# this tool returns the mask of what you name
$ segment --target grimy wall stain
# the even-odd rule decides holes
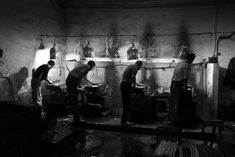
[[[56,34],[64,34],[64,23],[63,12],[57,9],[51,1],[45,0],[21,0],[17,1],[13,0],[2,0],[0,7],[0,46],[3,51],[3,55],[0,59],[1,68],[0,69],[0,76],[7,77],[11,81],[12,85],[8,83],[5,78],[1,78],[0,85],[1,94],[0,96],[0,100],[13,100],[12,95],[17,101],[19,93],[27,95],[30,95],[30,81],[32,74],[32,68],[35,68],[35,58],[36,54],[39,49],[40,43],[42,41],[45,48],[45,53],[48,53],[46,49],[52,47],[54,40],[55,40],[59,48],[65,44],[64,39],[57,39],[49,38],[45,37],[41,38],[41,34],[47,34],[51,35]],[[36,62],[46,63],[49,59],[47,56],[40,59]],[[55,58],[56,66],[60,66],[61,63]],[[31,102],[30,96],[26,96],[29,98],[27,103]],[[9,86],[13,86],[11,91]]]
[[[107,57],[109,39],[112,39],[118,48],[119,58],[115,58],[109,63],[98,61],[96,71],[87,76],[97,82],[108,84],[112,89],[112,97],[113,107],[121,107],[119,85],[122,73],[126,66],[134,62],[126,62],[128,49],[134,41],[136,47],[145,55],[146,62],[146,68],[138,74],[138,81],[143,83],[146,82],[152,86],[152,90],[159,87],[169,88],[172,75],[173,69],[147,69],[154,67],[169,66],[171,63],[161,63],[155,62],[155,59],[170,58],[178,58],[183,44],[187,44],[192,52],[196,53],[196,58],[195,63],[199,63],[214,55],[215,41],[215,28],[217,25],[217,37],[221,35],[227,35],[234,31],[235,23],[233,16],[235,12],[234,6],[218,6],[218,17],[216,25],[215,7],[210,7],[176,8],[172,9],[166,8],[158,9],[108,10],[84,10],[74,9],[62,10],[56,5],[53,0],[24,0],[20,1],[10,0],[2,0],[0,7],[0,47],[3,51],[3,55],[0,59],[0,75],[10,79],[13,86],[12,91],[10,85],[4,77],[0,79],[1,100],[10,100],[14,98],[19,99],[23,102],[30,103],[30,80],[32,75],[31,70],[36,67],[35,58],[39,49],[45,47],[40,54],[48,54],[49,50],[55,42],[58,48],[58,52],[55,59],[56,67],[53,71],[57,78],[64,82],[68,72],[64,66],[65,58],[71,55],[75,55],[79,61],[79,57],[83,51],[83,46],[89,42],[91,47],[94,49],[95,57],[101,58]],[[220,41],[219,48],[221,54],[218,59],[222,71],[220,75],[220,82],[223,82],[223,76],[229,61],[234,55],[235,46],[233,39],[229,39]],[[198,64],[191,73],[192,80],[191,84],[195,87],[198,93],[200,102],[200,110],[203,110],[203,102],[206,98],[205,91],[205,79],[204,70],[205,68]],[[46,56],[39,61],[39,63],[46,63],[50,57]],[[68,36],[67,38],[59,37],[53,37],[53,35],[62,35]],[[221,83],[221,88],[220,93],[223,93],[223,87]],[[40,34],[49,35],[41,37]],[[39,45],[43,42],[43,46]]]
[[[110,10],[112,9],[100,10],[70,9],[66,10],[68,30],[67,54],[72,54],[77,52],[81,52],[79,48],[74,46],[73,42],[75,39],[78,43],[81,35],[80,30],[87,33],[83,34],[83,38],[90,42],[94,50],[95,56],[96,58],[105,57],[107,42],[100,42],[107,40],[110,35],[110,29],[115,23],[115,34],[119,42],[119,46],[118,51],[120,55],[120,60],[117,61],[126,64],[126,66],[130,64],[125,62],[127,57],[126,52],[133,42],[144,55],[149,67],[162,67],[161,63],[154,62],[154,58],[179,58],[182,50],[182,46],[186,45],[196,56],[194,63],[200,63],[215,55],[215,32],[218,38],[221,35],[227,35],[234,31],[235,25],[235,21],[233,20],[234,6],[228,6],[218,6],[218,15],[216,20],[216,7],[210,7],[175,8],[171,9],[167,8],[159,9],[138,9],[128,10],[122,9]],[[191,83],[197,92],[199,104],[198,112],[206,116],[208,115],[208,108],[206,92],[206,79],[205,72],[206,66],[198,64],[193,67],[191,74]],[[143,83],[147,83],[146,82],[154,88],[160,87],[169,88],[172,75],[173,69],[145,69],[141,74],[139,80]],[[227,41],[221,41],[219,45],[219,51],[221,54],[218,59],[221,68],[226,68],[231,57],[234,57],[234,41],[231,40]],[[114,80],[121,77],[124,68],[122,65],[122,71],[115,71],[119,73],[108,76]],[[114,101],[115,105],[113,106],[121,106],[120,100],[118,101]],[[117,92],[120,95],[119,89],[114,87],[113,91]],[[170,62],[166,64],[162,66],[169,66]],[[224,80],[222,75],[220,81]],[[115,68],[119,69],[118,64]],[[69,37],[73,35],[73,39]]]
[[[125,53],[127,48],[131,45],[133,39],[143,44],[144,41],[149,44],[154,44],[155,52],[157,58],[166,57],[176,57],[181,46],[185,43],[189,45],[191,50],[197,55],[196,61],[200,62],[204,59],[213,56],[215,40],[214,32],[215,26],[215,7],[202,7],[198,8],[193,8],[162,9],[140,10],[136,9],[132,10],[88,10],[74,10],[76,9],[66,10],[67,14],[68,36],[79,36],[83,35],[87,40],[92,40],[91,45],[93,45],[95,50],[104,49],[105,45],[96,45],[94,44],[100,40],[105,40],[106,37],[110,36],[110,31],[115,23],[116,35],[123,41],[120,50],[121,55]],[[234,13],[234,6],[222,6],[218,8],[217,31],[217,37],[221,35],[227,35],[234,30],[235,23],[232,17]],[[223,52],[219,59],[221,67],[227,67],[227,61],[232,57],[231,50],[227,50],[227,52]],[[224,41],[221,42],[219,50],[229,49],[233,45],[223,45]],[[73,44],[68,44],[68,53],[73,52]],[[84,30],[85,34],[80,34],[80,30]],[[101,52],[96,52],[98,56],[105,51]],[[151,41],[147,41],[151,39]]]

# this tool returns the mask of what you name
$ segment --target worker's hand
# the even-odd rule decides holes
[[[136,88],[144,88],[146,86],[143,84],[136,83]]]
[[[49,82],[48,83],[49,86],[53,86],[53,83]]]
[[[102,84],[100,83],[93,83],[90,85],[95,86],[100,86]]]
[[[79,87],[77,88],[79,91],[83,91],[81,92],[85,91],[85,88],[83,87]]]
[[[44,80],[49,84],[47,85],[53,85],[52,82],[51,82],[47,79]]]

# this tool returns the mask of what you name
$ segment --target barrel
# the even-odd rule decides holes
[[[17,104],[13,102],[1,101],[0,102],[0,156],[9,157],[30,157],[35,156],[39,153],[40,137],[40,119],[41,109],[37,107],[22,105]]]

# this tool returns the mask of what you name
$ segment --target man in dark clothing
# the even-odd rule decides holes
[[[182,98],[184,88],[186,89],[187,84],[188,80],[188,76],[191,68],[190,64],[192,63],[195,58],[195,54],[191,53],[189,53],[188,55],[187,53],[186,59],[181,62],[179,62],[176,66],[174,70],[174,73],[172,78],[170,90],[171,94],[170,101],[170,119],[171,123],[175,123],[178,117],[178,110],[179,104]]]
[[[235,57],[231,58],[227,69],[225,78],[224,79],[224,85],[227,86],[227,85],[232,89],[234,90],[235,88]]]
[[[74,117],[75,120],[77,121],[81,121],[79,113],[78,104],[78,95],[84,91],[83,87],[82,89],[81,86],[81,82],[83,78],[87,80],[90,84],[92,84],[85,76],[87,75],[89,71],[93,69],[95,67],[95,63],[94,61],[90,61],[86,64],[83,64],[74,68],[74,69],[70,71],[66,79],[66,82],[67,90],[69,94],[69,99],[71,107]]]
[[[136,83],[136,75],[139,69],[140,70],[142,68],[143,64],[141,61],[135,61],[137,62],[133,65],[129,65],[125,70],[123,74],[122,79],[120,86],[122,99],[123,106],[123,110],[121,120],[121,124],[124,125],[131,125],[131,123],[127,121],[127,118],[129,110],[131,106],[131,96],[132,88],[136,87],[137,85],[141,86],[140,85]]]
[[[224,101],[225,105],[224,103],[225,109],[225,114],[229,116],[230,114],[231,116],[232,112],[235,112],[235,111],[232,111],[232,109],[234,105],[235,99],[234,94],[235,96],[235,57],[232,57],[229,62],[228,66],[224,80],[224,85],[226,88],[223,92],[225,103]]]
[[[54,67],[55,63],[55,62],[51,60],[46,64],[42,64],[44,65],[39,66],[33,74],[32,81],[31,79],[32,95],[33,103],[36,105],[38,105],[42,107],[42,98],[41,87],[41,83],[44,79],[46,81],[50,84],[52,83],[48,80],[47,76],[50,69]]]

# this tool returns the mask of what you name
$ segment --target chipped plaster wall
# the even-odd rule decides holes
[[[65,40],[61,38],[60,39],[54,38],[46,38],[48,37],[41,38],[41,34],[64,34],[64,22],[63,13],[58,7],[54,5],[53,1],[49,0],[2,0],[0,7],[0,46],[3,51],[3,55],[0,59],[0,75],[10,79],[12,86],[9,83],[5,78],[0,78],[0,100],[15,100],[27,104],[31,103],[30,84],[32,73],[32,68],[35,68],[41,64],[47,63],[49,59],[49,48],[51,48],[55,40],[59,50],[65,47]],[[56,59],[55,58],[56,67],[61,67],[61,56],[59,53]],[[44,49],[39,50],[39,46],[41,41],[43,42]]]
[[[121,106],[120,98],[119,83],[123,71],[126,66],[114,66],[112,65],[126,63],[127,59],[127,51],[133,41],[141,51],[145,51],[144,46],[148,46],[153,48],[153,55],[146,58],[147,64],[151,67],[161,66],[161,64],[153,61],[153,58],[172,58],[179,57],[182,46],[182,44],[186,42],[191,50],[197,55],[194,63],[199,63],[208,59],[216,54],[215,47],[215,36],[214,32],[217,31],[217,38],[221,35],[227,35],[234,31],[235,23],[233,19],[234,12],[234,6],[220,6],[218,9],[218,15],[216,20],[216,7],[182,8],[166,9],[120,10],[66,10],[68,28],[67,49],[67,55],[78,60],[83,56],[83,47],[89,42],[94,51],[95,60],[99,63],[100,57],[106,59],[107,53],[107,48],[109,45],[109,39],[115,37],[117,42],[120,58],[113,62],[108,63],[110,67],[108,65],[108,79],[101,81],[111,85],[112,89],[116,93],[113,97],[113,105],[117,107]],[[195,89],[195,91],[198,96],[198,112],[204,117],[210,117],[210,107],[207,103],[206,66],[202,64],[195,65],[191,72],[191,83]],[[143,75],[138,76],[142,83],[146,83],[150,84],[153,90],[159,87],[169,88],[173,70],[171,69],[164,70],[158,69],[151,69]],[[222,55],[218,58],[220,69],[226,69],[230,58],[234,56],[234,40],[222,40],[219,45],[219,51]],[[100,78],[107,77],[101,69],[98,67],[96,73],[91,73],[89,77],[93,79],[99,76],[96,81],[100,83]],[[162,66],[169,66],[169,62]],[[223,73],[219,80],[223,80]],[[127,66],[131,63],[127,61]]]
[[[197,55],[195,62],[198,63],[214,55],[215,39],[215,35],[213,34],[215,27],[215,8],[211,7],[166,9],[124,10],[66,10],[66,29],[65,24],[64,13],[57,6],[53,5],[53,0],[22,0],[20,1],[8,0],[1,1],[0,26],[0,46],[3,51],[3,55],[0,59],[0,75],[11,79],[13,89],[5,78],[1,78],[0,83],[0,100],[13,100],[12,96],[23,103],[27,103],[31,102],[30,89],[31,70],[41,64],[46,63],[49,59],[49,50],[55,41],[58,48],[58,52],[56,56],[56,66],[52,72],[55,77],[63,82],[68,72],[64,66],[64,59],[75,59],[79,60],[82,53],[82,48],[89,40],[95,53],[95,57],[105,57],[109,44],[109,39],[115,38],[120,58],[115,61],[99,62],[95,72],[89,73],[89,77],[95,81],[107,84],[111,87],[113,107],[121,107],[119,85],[122,73],[126,66],[133,63],[128,61],[126,52],[133,42],[141,52],[145,52],[150,46],[153,53],[145,56],[148,63],[146,67],[169,66],[170,62],[162,64],[154,61],[153,57],[156,58],[170,58],[179,57],[183,41],[187,43],[192,51]],[[137,77],[139,82],[151,84],[152,90],[159,87],[169,88],[173,70],[169,69],[164,70],[160,69],[150,69],[145,72],[140,72]],[[192,84],[196,89],[200,103],[199,112],[206,116],[208,109],[204,109],[207,96],[205,94],[206,90],[205,83],[205,67],[198,65],[193,68],[191,76]],[[218,6],[217,33],[217,38],[220,35],[227,35],[234,31],[235,25],[233,18],[235,10],[233,6]],[[230,39],[220,41],[219,47],[220,57],[219,55],[220,73],[220,96],[224,96],[224,90],[222,84],[224,74],[230,59],[234,56],[234,41]],[[40,50],[38,49],[42,40],[46,49]],[[62,35],[67,35],[69,38],[57,37],[53,37],[53,35]],[[36,61],[34,59],[45,54],[46,56]],[[40,34],[49,35],[41,38]],[[226,97],[221,100],[222,105]],[[230,88],[225,90],[230,93]]]

